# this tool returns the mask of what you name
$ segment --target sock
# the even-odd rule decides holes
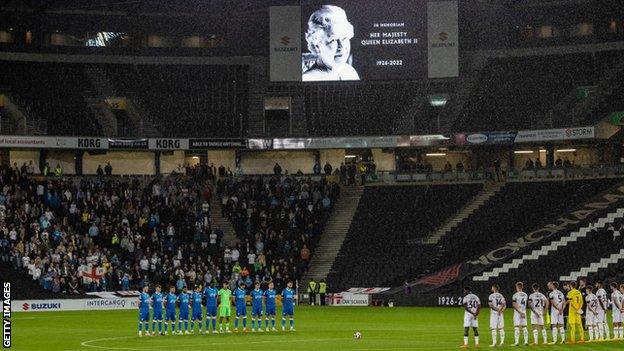
[[[169,332],[168,331],[168,326],[169,322],[165,321],[164,328],[165,333]]]
[[[205,323],[205,330],[208,331],[209,331],[209,326],[211,318],[207,316]]]
[[[553,343],[556,343],[557,341],[558,335],[557,331],[557,327],[555,326],[556,327],[552,327],[552,333],[553,339]]]
[[[152,322],[152,331],[155,331],[156,327],[156,322],[154,319]]]
[[[537,329],[533,329],[533,334],[534,344],[538,344],[538,331]]]
[[[212,318],[212,324],[213,330],[216,330],[216,317],[212,317],[211,320]]]
[[[589,340],[592,341],[594,340],[594,330],[593,326],[588,326],[588,328]]]
[[[184,323],[184,327],[185,331],[188,331],[188,320],[185,320]]]
[[[578,324],[577,326],[579,330],[580,336],[580,341],[585,341],[585,337],[584,330],[582,324]]]
[[[274,316],[271,320],[272,329],[273,328],[275,328],[276,322],[275,318]]]
[[[294,327],[294,318],[291,317],[290,320],[290,328],[293,329]]]
[[[159,320],[158,323],[158,328],[160,334],[162,331],[162,321]]]
[[[545,328],[542,329],[543,343],[545,344],[549,343],[548,342],[547,332]]]
[[[571,342],[575,342],[576,340],[576,328],[573,324],[570,329],[571,336],[570,339]]]
[[[201,320],[202,319],[198,320],[198,331],[201,332],[202,330],[202,326],[203,324]]]
[[[194,328],[195,320],[191,320],[190,325],[191,332],[192,331],[194,331]]]
[[[505,336],[505,331],[502,329],[499,330],[500,336],[500,345],[504,344]]]
[[[518,344],[519,343],[520,329],[519,327],[514,327],[514,344]]]
[[[149,322],[145,321],[147,322],[144,322],[144,328],[146,332],[149,332]]]
[[[282,329],[284,329],[286,324],[286,319],[284,318],[282,318],[282,323],[281,321]]]
[[[143,323],[141,322],[139,322],[138,329],[139,333],[141,333],[143,328]]]
[[[175,332],[175,321],[172,321],[171,324],[172,333]]]
[[[255,330],[255,318],[252,317],[251,322],[252,331],[253,330]]]
[[[464,338],[464,345],[466,345],[467,347],[468,343],[468,338],[466,335]]]
[[[219,323],[219,330],[222,331],[223,329],[223,322]]]
[[[603,330],[605,339],[610,339],[610,329],[608,325],[608,323],[604,322],[602,325]],[[606,316],[605,317],[606,319]]]
[[[245,329],[247,324],[247,319],[245,318],[243,318],[242,321],[243,328]]]
[[[229,322],[227,322],[226,325],[226,331],[229,331]]]
[[[239,324],[239,318],[238,315],[235,319],[234,326],[235,329],[237,329]]]
[[[491,333],[492,337],[492,345],[495,345],[497,340],[497,331],[496,329],[492,329]]]
[[[474,337],[475,341],[475,345],[479,345],[479,336],[476,336]]]
[[[560,327],[559,329],[562,343],[563,342],[565,342],[566,338],[565,329],[564,327]]]
[[[268,330],[269,324],[269,318],[266,318],[265,321],[265,328],[267,328]]]
[[[523,327],[523,334],[524,344],[528,344],[529,342],[529,335],[527,327]]]
[[[178,320],[178,329],[181,333],[182,329],[182,320]]]

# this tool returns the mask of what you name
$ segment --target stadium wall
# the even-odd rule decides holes
[[[243,153],[241,157],[241,166],[245,174],[272,174],[275,163],[279,163],[283,172],[288,171],[290,175],[300,170],[305,173],[311,173],[315,162],[315,154],[311,151],[271,151],[267,152],[257,152]]]
[[[105,310],[138,309],[138,298],[115,298],[77,299],[38,300],[15,300],[11,301],[11,310],[14,312],[34,312],[57,311],[72,311],[95,310]]]

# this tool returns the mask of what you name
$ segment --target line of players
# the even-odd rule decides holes
[[[520,336],[522,335],[524,346],[529,344],[527,309],[531,312],[530,318],[533,335],[533,345],[538,345],[540,332],[544,344],[548,344],[547,325],[550,324],[552,340],[549,344],[566,343],[566,332],[564,320],[564,309],[568,308],[568,325],[570,333],[569,343],[577,343],[576,334],[578,330],[580,338],[579,342],[585,342],[585,335],[581,318],[584,313],[590,342],[614,340],[624,340],[624,330],[623,326],[624,312],[624,284],[611,283],[611,302],[601,281],[595,282],[595,288],[590,285],[585,287],[586,296],[583,300],[582,293],[577,289],[576,282],[565,282],[563,287],[567,294],[560,291],[558,282],[550,281],[547,285],[549,292],[547,297],[541,292],[538,284],[532,284],[532,293],[528,296],[524,291],[524,283],[518,282],[515,286],[516,291],[512,298],[514,330],[514,346],[520,345]],[[490,325],[492,340],[490,347],[503,346],[505,341],[504,318],[504,311],[508,308],[505,298],[500,292],[500,287],[496,284],[492,284],[488,302],[490,313]],[[481,307],[480,299],[472,293],[470,287],[465,287],[463,303],[464,309],[464,340],[462,348],[468,348],[469,328],[473,328],[475,345],[479,346],[478,318]],[[608,306],[612,306],[613,338],[611,338],[607,317]]]
[[[180,294],[175,294],[175,287],[170,287],[169,292],[164,295],[159,284],[155,286],[155,292],[150,295],[148,286],[144,286],[139,298],[139,323],[138,330],[139,336],[143,336],[143,328],[146,336],[155,335],[158,327],[158,335],[166,335],[170,325],[172,334],[176,334],[176,320],[177,322],[177,335],[194,333],[196,322],[198,327],[198,332],[202,333],[204,318],[202,301],[205,301],[206,310],[205,321],[205,334],[210,333],[210,323],[212,327],[212,333],[231,333],[230,327],[231,303],[235,304],[236,314],[234,322],[234,332],[238,331],[239,324],[242,324],[242,331],[247,332],[247,313],[245,285],[241,283],[239,287],[232,291],[228,288],[228,283],[224,282],[220,290],[207,285],[202,292],[201,286],[196,286],[192,293],[185,287]],[[256,282],[250,294],[252,302],[251,331],[263,332],[262,321],[264,313],[264,328],[265,332],[276,331],[276,302],[277,294],[272,281],[268,285],[268,289],[264,290],[260,289],[260,283]],[[289,319],[290,331],[294,331],[294,306],[297,295],[290,280],[281,294],[283,310],[281,323],[282,331],[286,331],[286,319]],[[149,329],[150,315],[150,306],[152,311],[151,326],[151,334]],[[179,315],[176,317],[176,305],[179,305]],[[217,330],[217,319],[219,327]]]

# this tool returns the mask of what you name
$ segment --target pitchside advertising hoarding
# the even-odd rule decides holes
[[[138,298],[119,298],[110,298],[104,299],[100,298],[88,299],[68,299],[46,300],[17,300],[11,301],[11,310],[14,312],[34,312],[57,311],[69,311],[92,310],[108,310],[131,309],[138,309]]]
[[[410,79],[421,79],[428,74],[432,79],[458,76],[458,44],[457,1],[446,1],[430,6],[423,0],[379,0],[371,1],[338,0],[329,2],[315,0],[304,2],[303,6],[272,7],[270,13],[270,47],[271,81],[301,81],[305,82]]]

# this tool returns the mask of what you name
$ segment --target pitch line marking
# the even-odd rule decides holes
[[[262,344],[271,343],[309,342],[320,342],[344,340],[344,338],[324,338],[322,339],[297,339],[293,340],[289,339],[281,340],[268,340],[258,341],[236,342],[201,343],[176,345],[176,347],[210,346],[237,345]],[[94,339],[81,342],[81,346],[109,350],[119,350],[142,351],[160,348],[170,348],[170,345],[155,345],[148,348],[113,347],[109,347],[97,345],[92,345],[92,343],[96,343],[102,341],[108,341],[130,339],[135,338],[135,336],[124,336],[120,337],[115,337]]]

